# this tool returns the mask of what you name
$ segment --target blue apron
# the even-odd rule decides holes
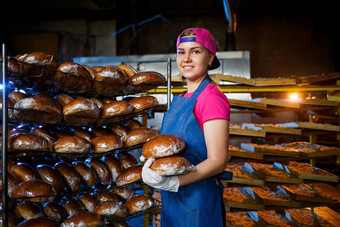
[[[218,227],[223,226],[223,220],[226,214],[222,215],[223,205],[223,188],[222,184],[217,185],[215,177],[211,177],[201,181],[180,187],[177,193],[165,191],[161,191],[161,199],[162,203],[161,216],[161,226],[164,227],[212,227]],[[161,134],[172,134],[181,137],[186,143],[186,149],[180,154],[194,165],[196,165],[207,159],[207,151],[203,132],[193,112],[197,97],[201,92],[211,81],[207,75],[190,98],[179,96],[175,96],[168,112],[164,114],[161,132]]]

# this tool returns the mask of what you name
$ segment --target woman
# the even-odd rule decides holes
[[[181,33],[177,40],[177,66],[182,76],[186,78],[188,91],[180,96],[175,96],[169,110],[164,116],[161,134],[174,134],[185,140],[186,148],[181,155],[195,165],[195,170],[184,175],[165,177],[160,176],[149,168],[153,161],[151,158],[144,165],[142,176],[145,183],[155,188],[161,189],[162,210],[161,215],[161,227],[172,226],[190,227],[201,226],[212,226],[216,227],[223,226],[225,215],[222,196],[223,192],[222,184],[218,179],[217,175],[223,172],[227,163],[230,112],[228,100],[211,81],[208,75],[208,70],[217,68],[220,64],[216,56],[216,42],[208,30],[201,28],[188,28]]]

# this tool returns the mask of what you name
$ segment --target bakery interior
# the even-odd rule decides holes
[[[7,101],[1,100],[1,109],[4,105],[2,117],[2,135],[1,190],[7,192],[9,196],[2,195],[1,226],[34,226],[34,221],[56,226],[70,226],[87,218],[98,226],[111,226],[118,223],[122,226],[159,226],[161,203],[158,191],[145,186],[140,179],[140,158],[144,144],[160,130],[163,115],[171,101],[169,77],[173,96],[185,90],[185,81],[176,68],[176,37],[186,27],[204,27],[211,31],[217,43],[217,55],[221,61],[221,67],[209,72],[212,79],[217,83],[230,101],[231,112],[228,163],[226,170],[233,172],[233,179],[224,181],[224,201],[227,213],[227,226],[340,226],[340,189],[338,179],[340,175],[340,119],[339,115],[340,41],[336,1],[278,0],[215,0],[211,1],[189,0],[185,1],[125,0],[70,0],[48,1],[39,0],[21,2],[8,1],[2,9],[16,12],[0,21],[1,56],[5,55],[19,65],[18,72],[11,71],[9,64],[1,64],[2,85],[4,71],[10,84],[0,91],[9,93]],[[159,79],[158,83],[127,92],[115,93],[104,85],[96,89],[94,82],[89,92],[79,81],[79,86],[67,84],[75,77],[37,66],[36,71],[13,57],[36,52],[42,52],[54,57],[57,66],[67,63],[82,64],[92,68],[125,64],[134,68],[136,73],[152,71]],[[66,109],[59,99],[84,99],[109,104],[113,100],[133,102],[137,98],[149,97],[158,104],[125,116],[93,119],[62,114],[53,115],[45,113],[49,107],[36,115],[36,111],[21,111],[17,104],[20,99],[33,97],[42,92],[47,94],[50,102],[60,102],[58,111]],[[110,135],[110,141],[117,135],[115,125],[123,125],[131,131],[138,128],[149,137],[141,142],[132,141],[128,146],[127,134],[120,147],[108,148],[104,151],[96,151],[92,139]],[[62,145],[57,146],[62,137],[78,136],[78,141],[88,151],[67,152]],[[129,168],[137,177],[131,182],[118,182],[113,165],[118,160],[121,164],[120,174]],[[18,148],[13,141],[24,135],[30,146],[41,142],[43,148]],[[52,83],[43,83],[27,72],[47,74],[56,72]],[[140,210],[130,210],[133,199],[146,199],[151,205]],[[121,213],[107,214],[108,206],[118,206],[117,193],[125,208],[119,207]],[[11,92],[25,93],[10,108]],[[40,187],[46,187],[46,194],[34,194],[34,188],[38,187],[33,180],[39,181]],[[71,181],[62,173],[65,168],[77,176],[77,181]],[[81,176],[86,171],[91,171],[93,179],[85,181]],[[55,179],[48,182],[43,171],[55,174]],[[87,134],[92,144],[79,138]],[[95,113],[102,114],[103,108]],[[30,189],[34,196],[28,196]]]

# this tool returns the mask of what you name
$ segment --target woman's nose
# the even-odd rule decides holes
[[[190,61],[191,59],[190,53],[185,53],[184,59],[182,59],[186,62]]]

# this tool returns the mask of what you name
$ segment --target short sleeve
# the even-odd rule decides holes
[[[201,110],[200,110],[202,118],[201,119],[202,123],[203,123],[209,120],[216,119],[225,119],[229,121],[230,119],[230,109],[229,102],[226,96],[222,93],[213,92],[204,97],[204,105],[199,106]]]

